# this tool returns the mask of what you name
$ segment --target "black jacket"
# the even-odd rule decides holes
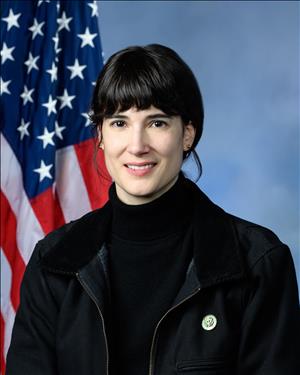
[[[149,374],[162,375],[188,374],[217,375],[300,375],[300,315],[297,286],[293,262],[289,249],[269,230],[228,214],[209,200],[193,183],[189,183],[190,193],[193,197],[195,212],[193,219],[194,233],[194,256],[186,275],[186,280],[169,310],[159,321],[154,332],[149,361]],[[109,366],[109,352],[107,336],[110,297],[109,286],[108,252],[105,246],[105,238],[110,228],[111,216],[111,205],[109,201],[103,208],[90,213],[50,234],[38,243],[25,273],[21,290],[21,300],[13,331],[12,340],[7,359],[7,375],[56,375],[60,374],[93,375],[107,375]]]

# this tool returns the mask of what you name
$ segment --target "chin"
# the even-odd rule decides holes
[[[128,188],[127,193],[133,197],[138,197],[136,198],[142,197],[149,198],[157,193],[155,189],[148,189],[142,188],[144,189],[129,189]]]
[[[122,190],[123,190],[123,194],[121,193],[120,197],[125,203],[134,204],[142,204],[147,203],[155,199],[158,193],[158,190],[153,187],[153,188],[150,187],[146,188],[144,183],[143,186],[137,187],[136,185],[135,187],[131,186],[124,186]]]

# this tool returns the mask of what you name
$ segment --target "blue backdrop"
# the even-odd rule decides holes
[[[105,58],[120,49],[135,44],[161,43],[175,49],[191,67],[197,78],[204,98],[205,112],[204,134],[198,148],[204,171],[198,185],[218,204],[231,213],[270,228],[291,248],[300,281],[299,199],[299,3],[290,1],[243,2],[157,1],[99,1],[101,36]],[[189,162],[185,167],[193,177],[194,164]]]

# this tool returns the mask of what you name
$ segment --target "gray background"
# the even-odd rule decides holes
[[[136,44],[160,43],[175,49],[193,70],[198,80],[204,98],[205,112],[204,133],[197,150],[203,165],[204,172],[198,184],[209,197],[226,210],[238,216],[271,228],[292,250],[299,281],[300,274],[299,207],[299,22],[299,3],[284,1],[231,1],[225,2],[208,1],[99,1],[101,39],[105,58],[122,48]],[[195,176],[195,164],[189,162],[185,167],[191,177]]]

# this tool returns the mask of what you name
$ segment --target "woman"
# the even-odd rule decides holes
[[[99,76],[92,101],[92,119],[98,131],[99,147],[103,149],[107,169],[114,181],[109,192],[109,201],[105,206],[57,230],[38,243],[26,271],[21,292],[21,304],[17,315],[7,362],[7,374],[79,374],[126,374],[135,375],[152,374],[163,375],[187,373],[192,374],[291,375],[300,373],[300,323],[298,293],[293,262],[288,248],[268,229],[230,215],[214,204],[180,171],[183,161],[194,152],[200,174],[202,167],[194,150],[202,134],[203,112],[201,95],[193,73],[175,52],[161,45],[150,45],[145,47],[131,47],[117,53],[110,58]]]

